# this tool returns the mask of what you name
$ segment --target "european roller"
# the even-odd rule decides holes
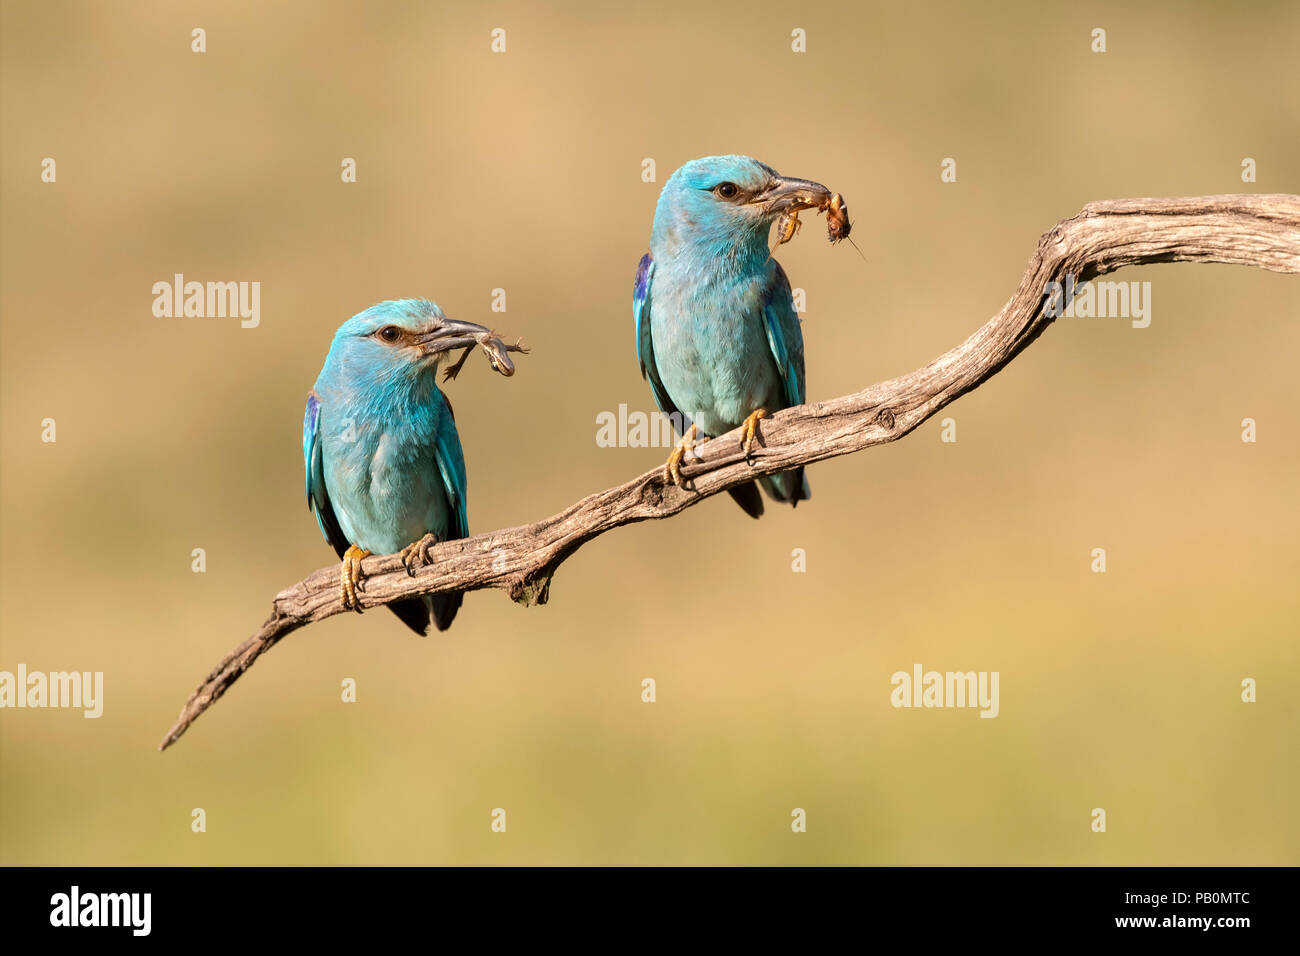
[[[340,587],[344,607],[356,607],[356,592],[362,582],[360,560],[371,553],[400,552],[409,573],[426,560],[432,543],[468,537],[466,465],[450,405],[435,381],[441,361],[455,349],[483,346],[496,369],[506,375],[514,371],[504,351],[523,351],[516,346],[502,347],[483,326],[446,317],[432,301],[410,299],[382,302],[350,318],[337,330],[323,367],[307,399],[303,436],[308,501],[324,536],[342,559]],[[445,593],[392,603],[387,606],[417,633],[426,634],[430,618],[441,632],[450,626],[462,602],[461,593]],[[447,371],[454,376],[464,357]]]
[[[633,290],[636,345],[641,370],[661,411],[668,414],[683,437],[664,466],[666,479],[681,486],[681,461],[698,442],[742,427],[742,449],[749,456],[761,418],[772,412],[805,402],[805,372],[802,336],[788,278],[767,247],[771,224],[802,209],[828,209],[833,196],[819,183],[780,176],[774,169],[748,156],[728,155],[695,159],[675,171],[663,188],[657,204],[649,251],[640,261]],[[794,504],[811,496],[802,467],[728,490],[749,515],[757,518],[764,510],[758,484],[776,501]]]

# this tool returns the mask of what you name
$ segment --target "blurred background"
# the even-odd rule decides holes
[[[339,323],[380,299],[427,295],[451,314],[522,336],[534,349],[505,381],[476,356],[449,389],[469,465],[472,531],[529,523],[661,463],[667,450],[597,447],[597,414],[654,407],[634,356],[630,292],[660,187],[690,157],[740,151],[845,194],[861,251],[826,244],[820,217],[778,256],[808,301],[804,324],[810,399],[827,399],[911,370],[960,342],[1009,298],[1041,233],[1094,199],[1300,189],[1296,4],[1011,5],[810,3],[558,4],[5,2],[3,12],[1,669],[104,671],[104,716],[88,721],[76,710],[6,710],[0,718],[0,862],[7,864],[1300,864],[1297,437],[1298,279],[1243,268],[1165,264],[1109,277],[1153,284],[1149,329],[1119,318],[1063,319],[1000,375],[947,410],[959,440],[944,444],[935,419],[902,442],[812,467],[813,501],[751,521],[726,498],[599,538],[562,565],[546,607],[522,609],[498,592],[472,593],[450,632],[418,640],[388,613],[338,616],[287,637],[167,753],[154,749],[198,680],[263,621],[274,593],[334,560],[303,500],[302,407]],[[891,708],[891,673],[924,669],[1000,671],[1001,714]],[[261,322],[153,316],[154,281],[260,281]],[[794,807],[808,811],[807,834],[790,832]],[[944,157],[957,160],[957,183],[939,182]],[[1258,681],[1258,703],[1240,701],[1242,679]],[[1242,158],[1258,162],[1258,183],[1241,182]],[[1107,549],[1108,573],[1090,572],[1095,547]],[[357,183],[340,182],[343,158],[356,159]],[[1258,422],[1258,443],[1241,442],[1244,417]],[[644,677],[657,680],[657,703],[640,701]],[[42,158],[57,160],[57,182],[41,182]],[[508,812],[506,835],[489,830],[496,807]],[[507,290],[507,313],[490,312],[494,288]],[[356,679],[357,703],[340,702],[343,679]],[[1094,807],[1107,810],[1107,833],[1091,832]],[[1093,28],[1106,29],[1107,53],[1091,52]],[[506,53],[490,52],[492,29],[506,30]],[[56,419],[57,443],[40,441],[44,418]],[[206,549],[206,573],[191,572],[192,549]],[[207,832],[191,832],[192,809],[206,810]],[[806,30],[807,53],[791,52],[793,29]],[[193,28],[206,30],[206,53],[191,52]]]

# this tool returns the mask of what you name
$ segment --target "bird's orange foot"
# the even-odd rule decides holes
[[[405,547],[401,552],[402,563],[409,576],[415,576],[416,568],[429,563],[429,549],[438,542],[437,536],[430,532],[425,534],[421,539]]]
[[[746,460],[750,458],[753,445],[757,437],[761,442],[761,435],[758,425],[760,419],[767,417],[768,413],[766,409],[760,408],[753,412],[746,418],[741,427],[742,431],[741,444]]]
[[[350,545],[342,557],[340,576],[341,596],[344,609],[359,609],[356,592],[364,589],[363,584],[364,580],[361,570],[361,561],[372,553],[355,545]]]
[[[698,438],[698,425],[692,424],[688,431],[677,444],[667,460],[665,467],[665,481],[680,487],[685,487],[681,474],[681,465],[688,454],[693,453],[697,445],[708,441],[709,437]]]

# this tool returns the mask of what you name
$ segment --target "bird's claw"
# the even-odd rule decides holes
[[[350,545],[342,558],[340,574],[341,597],[344,608],[361,610],[357,598],[357,591],[364,590],[364,578],[361,571],[361,561],[372,553],[355,545]]]
[[[741,445],[746,461],[750,459],[753,445],[757,438],[761,444],[761,433],[758,426],[758,421],[768,416],[767,409],[759,408],[753,412],[746,418],[741,427],[742,432]]]
[[[681,466],[688,453],[693,453],[697,445],[709,441],[709,436],[698,438],[698,426],[693,423],[687,432],[674,448],[665,465],[665,482],[681,487],[685,487],[681,472]]]
[[[421,539],[403,548],[400,554],[403,566],[410,576],[415,576],[416,568],[429,563],[429,549],[438,542],[437,536],[430,532],[425,534]]]

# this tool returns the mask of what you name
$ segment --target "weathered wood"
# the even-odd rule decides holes
[[[700,459],[683,467],[689,490],[665,484],[662,466],[617,487],[599,492],[540,522],[435,545],[430,564],[408,577],[395,554],[364,560],[365,590],[357,595],[364,609],[413,596],[451,590],[504,589],[513,600],[530,605],[546,603],[552,576],[563,561],[585,543],[621,525],[670,517],[706,498],[765,474],[771,474],[900,439],[948,404],[988,380],[1020,353],[1054,320],[1045,306],[1049,283],[1083,282],[1126,266],[1179,261],[1250,265],[1281,273],[1300,273],[1300,196],[1279,194],[1119,200],[1088,204],[1076,217],[1063,220],[1041,237],[1018,289],[1002,310],[964,342],[917,371],[849,395],[781,411],[762,421],[762,443],[745,462],[735,432],[700,446]],[[249,668],[258,657],[293,630],[342,612],[337,564],[320,570],[275,596],[272,613],[260,629],[221,662],[190,697],[159,749],[169,746]]]

